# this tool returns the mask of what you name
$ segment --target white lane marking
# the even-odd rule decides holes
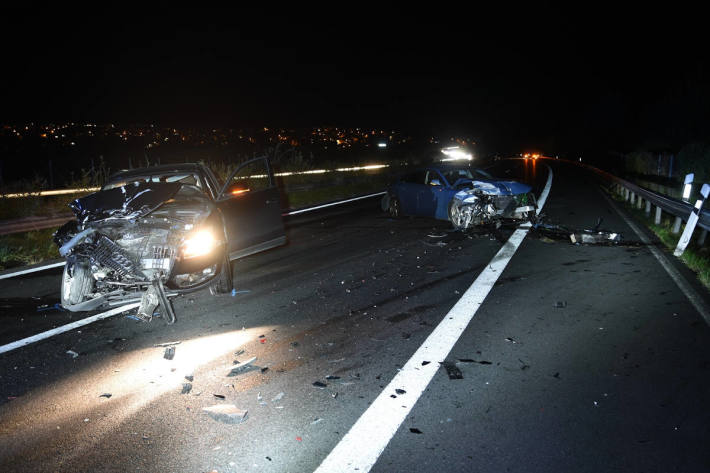
[[[382,195],[386,194],[386,192],[381,192],[357,197],[345,200],[321,205],[289,212],[282,213],[282,216],[286,216],[295,215],[312,211],[333,206]],[[61,262],[18,271],[0,275],[0,280],[44,270],[64,266],[66,262]]]
[[[53,268],[61,267],[65,265],[64,260],[63,262],[55,263],[47,265],[26,269],[10,273],[0,275],[0,280],[9,278],[25,274],[27,274]]]
[[[286,216],[295,215],[303,213],[321,209],[333,206],[351,202],[364,199],[386,194],[386,192],[382,192],[376,193],[371,194],[348,199],[312,207],[284,213],[283,212],[282,216]]]
[[[0,354],[14,350],[53,336],[62,333],[87,325],[96,321],[108,318],[134,308],[138,307],[141,303],[133,303],[118,307],[102,313],[61,326],[8,344],[0,346]]]
[[[318,467],[315,473],[340,473],[349,471],[368,472],[373,466],[440,367],[439,363],[445,360],[449,353],[480,307],[528,232],[530,228],[529,222],[516,230],[473,283],[425,341]],[[552,183],[552,171],[549,167],[548,179],[541,195],[538,213],[546,201]],[[396,394],[397,389],[405,390],[405,394]]]
[[[692,288],[687,281],[669,261],[665,255],[658,249],[635,223],[629,219],[607,195],[600,190],[600,192],[610,205],[622,218],[651,252],[674,282],[704,319],[709,326],[710,324],[710,309],[708,305],[700,295]]]

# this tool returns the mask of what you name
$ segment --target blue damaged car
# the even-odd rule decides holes
[[[482,225],[503,219],[518,219],[522,220],[534,218],[536,209],[535,197],[530,186],[516,181],[495,179],[485,171],[463,165],[439,165],[421,168],[400,176],[389,188],[382,201],[382,208],[394,218],[404,215],[432,217],[441,220],[450,221],[456,229],[465,230],[473,226]]]

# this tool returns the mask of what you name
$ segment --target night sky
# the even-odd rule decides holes
[[[2,123],[83,121],[129,123],[155,122],[163,126],[232,127],[305,127],[326,125],[394,128],[416,133],[457,134],[474,137],[488,152],[510,153],[534,148],[558,154],[587,150],[630,150],[636,148],[670,148],[707,137],[710,103],[707,41],[699,12],[687,7],[656,10],[644,3],[620,9],[612,3],[562,3],[530,2],[483,8],[476,2],[464,7],[409,9],[350,3],[345,8],[283,9],[275,4],[259,8],[205,9],[151,8],[115,4],[111,11],[92,8],[4,8],[2,19]]]

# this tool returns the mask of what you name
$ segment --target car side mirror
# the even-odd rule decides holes
[[[439,179],[433,179],[430,181],[430,185],[433,186],[441,186],[441,183]]]

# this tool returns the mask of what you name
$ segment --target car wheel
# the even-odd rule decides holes
[[[225,251],[221,268],[220,274],[216,277],[214,282],[210,286],[210,294],[215,295],[229,293],[233,288],[233,283],[231,263]]]
[[[389,205],[389,209],[388,209],[390,217],[395,218],[399,218],[401,215],[401,207],[400,202],[397,197],[392,197],[390,200]]]
[[[61,305],[75,305],[84,301],[85,297],[91,294],[94,282],[88,263],[78,262],[71,265],[69,263],[65,264],[64,269],[60,294]]]

